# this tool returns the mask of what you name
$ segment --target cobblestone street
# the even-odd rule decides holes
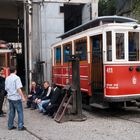
[[[27,126],[27,131],[10,130],[12,131],[7,130],[7,117],[1,117],[0,120],[0,140],[139,140],[140,134],[140,110],[138,109],[132,109],[120,111],[112,111],[94,110],[90,113],[85,111],[82,112],[87,116],[87,120],[82,122],[73,122],[71,121],[62,123],[58,123],[56,122],[51,118],[47,116],[43,115],[36,110],[24,109],[25,123],[26,128]],[[17,119],[14,121],[17,122]]]

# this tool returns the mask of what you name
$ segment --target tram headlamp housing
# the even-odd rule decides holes
[[[136,25],[134,25],[133,28],[134,29],[138,28],[138,26]]]

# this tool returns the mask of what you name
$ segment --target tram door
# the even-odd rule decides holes
[[[103,94],[103,54],[102,49],[103,51],[102,46],[103,46],[102,35],[100,35],[102,34],[91,37],[92,53],[92,63],[91,65],[92,69],[91,67],[92,71],[91,75],[92,85],[92,94],[94,95],[101,94],[99,93]]]

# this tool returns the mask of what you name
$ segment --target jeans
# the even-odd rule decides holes
[[[41,106],[43,106],[43,104],[49,103],[50,100],[49,99],[47,100],[42,100],[38,105],[39,110],[45,112],[45,109]]]
[[[9,114],[8,123],[8,127],[9,129],[13,127],[14,125],[14,121],[16,110],[18,114],[18,128],[22,128],[24,123],[23,120],[23,112],[22,101],[20,100],[12,101],[14,100],[9,100]]]

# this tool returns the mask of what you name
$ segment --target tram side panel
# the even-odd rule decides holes
[[[106,65],[105,68],[105,88],[104,90],[105,94],[105,98],[111,101],[116,101],[127,100],[125,101],[132,99],[130,98],[137,99],[135,98],[140,98],[140,71],[137,70],[137,66],[132,66],[132,68],[131,70],[129,65],[111,65]]]
[[[62,67],[60,66],[53,66],[52,71],[52,81],[56,83],[57,85],[62,86]]]
[[[72,83],[72,69],[71,65],[69,71],[68,69],[68,65],[64,64],[63,66],[53,66],[52,71],[52,81],[56,83],[57,85],[62,87],[64,86],[69,82],[71,85]],[[80,81],[81,91],[88,95],[89,97],[91,94],[90,78],[90,65],[88,64],[80,64]]]

